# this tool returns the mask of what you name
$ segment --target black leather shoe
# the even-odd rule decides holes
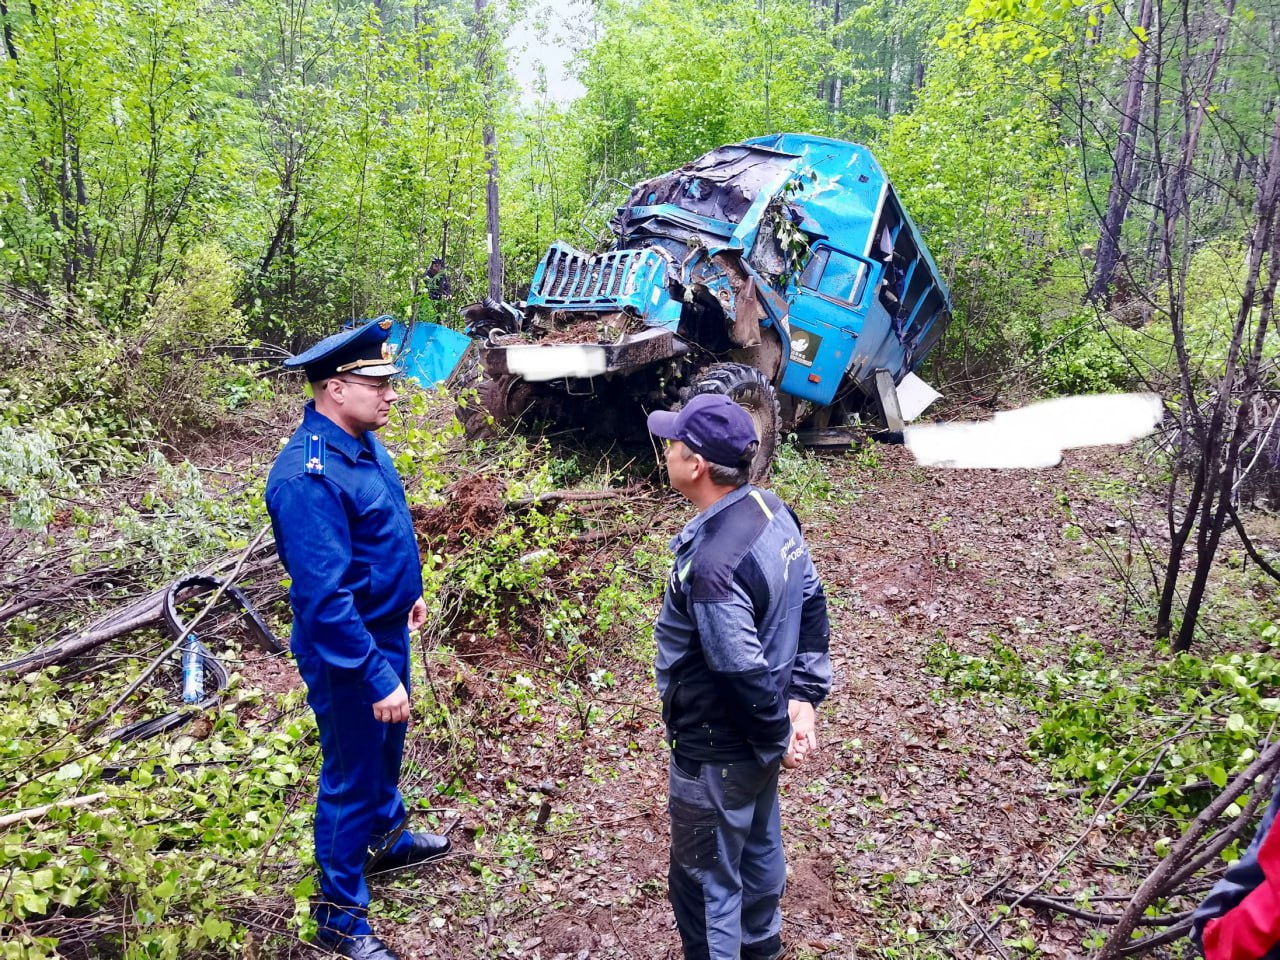
[[[425,833],[410,833],[411,844],[401,850],[387,853],[370,863],[365,870],[369,873],[379,873],[424,865],[440,860],[451,851],[451,843],[447,837]]]
[[[338,950],[338,954],[351,960],[400,960],[399,955],[395,952],[376,936],[347,938]]]
[[[314,940],[314,944],[328,950],[334,954],[354,960],[400,960],[399,955],[376,936],[344,937],[337,934],[326,935],[323,929]]]

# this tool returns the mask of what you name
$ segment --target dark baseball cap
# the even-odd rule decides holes
[[[727,396],[720,394],[700,394],[692,398],[679,412],[657,411],[649,414],[646,425],[653,435],[669,440],[680,440],[691,450],[711,462],[728,467],[747,467],[753,458],[758,440],[750,413]]]

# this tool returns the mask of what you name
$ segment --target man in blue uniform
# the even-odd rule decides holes
[[[336,334],[284,364],[305,371],[315,399],[305,407],[301,426],[284,447],[269,474],[265,496],[280,557],[291,578],[290,599],[294,617],[290,644],[317,720],[323,757],[315,819],[315,852],[321,875],[321,898],[314,909],[320,943],[353,960],[395,960],[396,954],[373,934],[366,917],[370,898],[365,873],[422,864],[446,855],[448,838],[405,830],[407,813],[397,786],[410,708],[409,631],[418,629],[426,618],[417,541],[401,483],[389,455],[373,433],[387,423],[396,392],[390,377],[398,373],[387,344],[390,321]]]
[[[671,543],[675,558],[655,630],[657,649],[656,675],[670,747],[669,802],[671,833],[669,892],[687,960],[773,960],[782,953],[780,901],[786,878],[777,790],[780,766],[797,767],[816,746],[815,709],[830,691],[829,627],[824,593],[793,512],[774,495],[747,483],[758,442],[750,415],[726,396],[696,395],[679,413],[655,412],[648,418],[649,432],[668,441],[666,463],[671,485],[700,511]]]

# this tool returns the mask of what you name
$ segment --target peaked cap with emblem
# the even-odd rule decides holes
[[[381,317],[354,329],[345,330],[321,341],[302,353],[284,361],[283,366],[288,369],[303,369],[309,381],[314,383],[345,373],[353,373],[368,377],[385,377],[399,374],[402,370],[394,361],[396,345],[388,342],[393,320],[389,317]]]

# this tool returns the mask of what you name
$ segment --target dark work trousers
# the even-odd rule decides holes
[[[322,757],[314,831],[316,860],[321,874],[321,896],[313,910],[323,940],[372,935],[366,917],[370,898],[364,875],[365,858],[404,822],[407,814],[398,787],[406,724],[383,723],[375,718],[362,681],[356,672],[329,668],[306,644],[296,644],[295,655],[319,729]],[[408,627],[396,630],[374,633],[374,639],[408,691],[410,686]],[[412,840],[407,830],[392,844],[392,851],[409,845]]]
[[[669,770],[669,809],[671,824],[669,892],[687,960],[772,960],[780,952],[781,900],[786,880],[777,791],[780,764],[762,767],[751,760],[719,763],[689,761],[672,757]]]

